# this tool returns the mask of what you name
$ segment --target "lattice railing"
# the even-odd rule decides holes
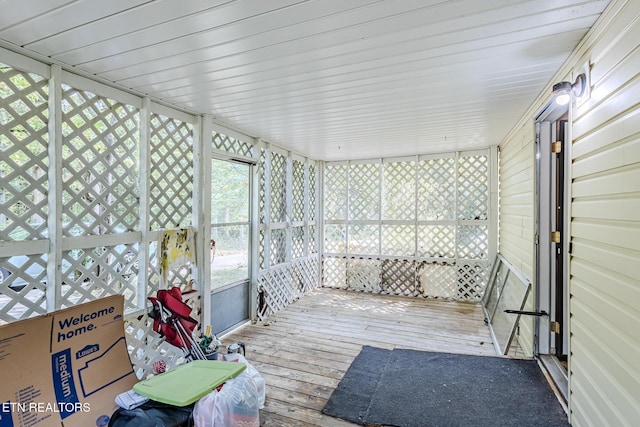
[[[354,258],[349,258],[347,261],[347,269],[346,273],[347,279],[347,289],[352,290],[373,292],[376,293],[380,292],[381,288],[380,284],[381,280],[381,261],[376,259]]]
[[[327,287],[345,289],[347,286],[347,261],[346,257],[338,257],[324,256],[322,260],[322,286]]]
[[[412,260],[386,259],[382,261],[381,280],[381,293],[408,296],[415,296],[419,295],[419,286],[416,277],[416,262]]]
[[[153,321],[147,314],[135,317],[130,317],[125,320],[125,331],[127,335],[127,343],[131,361],[137,376],[141,379],[153,373],[152,368],[154,362],[161,360],[165,362],[169,369],[173,368],[185,362],[185,355],[182,350],[166,342],[165,339],[153,330]],[[198,293],[184,293],[184,300],[192,309],[191,317],[195,319],[201,318],[201,301]],[[202,332],[199,327],[194,331],[196,336]]]
[[[259,280],[259,297],[258,318],[262,320],[279,311],[298,299],[306,292],[318,286],[319,262],[318,255],[275,267],[261,273]]]

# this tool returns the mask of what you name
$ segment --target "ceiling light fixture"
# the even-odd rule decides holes
[[[571,100],[571,95],[572,93],[578,98],[582,96],[585,91],[586,81],[586,77],[584,73],[580,73],[576,78],[575,82],[572,84],[571,82],[565,81],[558,83],[553,86],[553,95],[555,96],[555,100],[558,105],[564,105],[568,104]]]

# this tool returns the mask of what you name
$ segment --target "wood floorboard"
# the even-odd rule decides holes
[[[246,344],[246,357],[266,380],[266,406],[260,412],[261,426],[304,427],[320,426],[343,427],[357,425],[322,414],[322,409],[353,360],[365,345],[390,349],[399,348],[483,355],[495,355],[488,327],[484,323],[481,305],[477,304],[380,295],[323,288],[309,293],[288,307],[262,322],[247,326],[223,338],[224,346],[239,341]]]

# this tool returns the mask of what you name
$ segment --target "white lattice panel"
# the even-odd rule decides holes
[[[259,230],[258,235],[258,265],[260,270],[264,270],[266,268],[266,264],[265,241],[265,231],[263,230]]]
[[[450,157],[421,160],[418,165],[418,210],[417,214],[419,220],[455,220],[454,214],[456,195],[456,163],[455,158]]]
[[[467,157],[460,157],[458,165],[458,184],[457,193],[458,207],[457,217],[461,220],[488,220],[489,189],[488,182],[488,160],[487,156],[469,156]]]
[[[290,275],[285,265],[284,267],[272,268],[262,273],[258,280],[259,293],[258,310],[258,316],[260,320],[263,320],[272,314],[284,308],[294,301],[295,299],[290,280]]]
[[[282,263],[286,261],[286,229],[272,229],[270,236],[270,265],[276,265]]]
[[[318,257],[314,256],[306,259],[297,261],[292,263],[290,268],[292,280],[292,285],[302,294],[318,287]]]
[[[212,146],[217,149],[223,151],[233,154],[249,158],[251,158],[253,154],[253,145],[244,141],[237,139],[228,136],[214,131],[212,134]]]
[[[259,299],[258,316],[262,321],[272,314],[282,309],[301,297],[308,290],[316,288],[318,283],[318,257],[316,256],[271,269],[262,273],[258,279],[259,287]]]
[[[344,164],[337,164],[333,165],[326,165],[325,170],[324,211],[326,220],[343,220],[347,219],[347,197],[348,165]]]
[[[456,237],[455,233],[456,227],[451,225],[432,225],[428,226],[418,226],[418,257],[423,258],[454,258],[456,255]]]
[[[405,221],[414,219],[416,214],[416,209],[415,162],[396,162],[394,163],[384,163],[382,166],[383,175],[382,204],[383,219],[392,220],[401,220]]]
[[[457,285],[455,298],[460,300],[473,301],[480,301],[486,285],[490,266],[489,261],[464,261],[457,264],[456,275],[456,285]]]
[[[361,220],[373,220],[380,219],[380,164],[351,164],[349,170],[349,219],[354,221]]]
[[[337,218],[325,215],[325,254],[340,253],[351,259],[357,256],[372,259],[382,258],[382,292],[404,295],[414,295],[476,301],[486,281],[482,268],[489,255],[489,154],[488,150],[483,152],[455,153],[432,156],[421,156],[418,161],[411,160],[349,165],[348,186],[345,190],[344,175],[339,174],[347,167],[344,163],[327,164],[325,198],[331,206],[330,214],[336,206],[343,206],[343,198],[347,197],[349,217],[337,224]],[[356,288],[365,286],[371,278],[359,273],[352,278]],[[348,245],[346,253],[340,247],[344,226],[347,230]],[[382,219],[376,211],[376,198],[382,198]]]
[[[464,259],[488,259],[488,230],[487,226],[481,226],[465,225],[458,227],[457,246],[457,257]]]
[[[286,157],[278,153],[271,152],[271,159],[270,190],[269,198],[270,200],[270,219],[272,223],[285,222],[287,217],[286,182]]]
[[[127,342],[130,358],[136,374],[139,379],[143,379],[153,373],[152,368],[153,363],[161,360],[165,362],[170,369],[186,362],[185,355],[182,350],[168,343],[157,333],[153,329],[153,320],[146,314],[142,316],[125,319],[125,331],[127,335]],[[192,309],[191,317],[197,320],[201,319],[200,312],[200,301],[197,295],[185,295],[184,300]],[[201,333],[200,326],[193,333],[196,337]]]
[[[86,91],[77,90],[63,84],[62,117],[63,145],[62,149],[63,205],[63,233],[68,236],[111,233],[119,229],[130,230],[138,226],[139,219],[138,152],[139,128],[139,116],[136,108]]]
[[[323,257],[322,278],[322,282],[324,287],[338,288],[345,289],[347,285],[347,262],[346,258],[330,257]]]
[[[348,246],[349,254],[370,255],[368,254],[375,255],[379,253],[380,247],[379,248],[380,240],[379,225],[363,224],[349,224]]]
[[[302,257],[305,255],[304,246],[305,242],[304,237],[305,233],[305,227],[293,227],[291,230],[291,253],[292,259],[297,259]]]
[[[308,170],[309,192],[307,196],[309,205],[309,218],[308,218],[310,222],[315,222],[317,217],[317,211],[318,209],[316,193],[317,191],[317,169],[315,163],[310,163],[308,166]]]
[[[266,192],[266,161],[267,151],[261,148],[259,161],[257,165],[258,169],[258,205],[258,222],[261,224],[265,224],[267,219],[266,216],[266,203],[268,202],[268,198]]]
[[[48,132],[48,81],[39,75],[22,72],[0,63],[0,240],[9,241],[17,241],[39,239],[47,236],[48,188],[48,162],[47,158]]]
[[[317,254],[318,252],[317,228],[315,225],[311,225],[308,229],[308,246],[309,254]]]
[[[305,218],[305,188],[304,184],[305,182],[304,163],[294,160],[292,163],[292,176],[291,217],[291,221],[303,221]]]
[[[139,317],[125,320],[125,329],[127,344],[131,362],[138,379],[142,379],[146,378],[153,373],[152,366],[154,362],[163,360],[170,369],[185,362],[185,356],[183,351],[167,343],[160,335],[153,331],[153,320],[146,315]]]
[[[38,256],[19,256],[4,258],[0,258],[0,324],[8,323],[47,312],[46,301],[46,289],[47,285],[46,276],[46,255]]]
[[[436,298],[453,299],[457,297],[456,286],[456,265],[452,263],[420,262],[418,269],[419,292],[425,297]]]
[[[416,296],[418,292],[416,278],[416,265],[415,261],[408,260],[386,259],[382,261],[381,282],[381,292],[388,294],[410,296]]]
[[[324,231],[324,249],[326,253],[342,254],[346,254],[346,226],[339,224],[326,224]]]
[[[150,163],[150,230],[157,230],[167,228],[181,227],[191,225],[192,212],[193,174],[193,125],[161,115],[152,113],[150,117],[150,144],[151,148]]]
[[[107,296],[120,294],[125,297],[125,312],[138,309],[137,280],[138,268],[137,264],[138,244],[130,244],[108,247],[100,247],[85,249],[79,249],[63,252],[62,265],[62,280],[60,300],[62,307],[68,307],[102,298]]]
[[[415,256],[415,226],[411,225],[400,225],[382,224],[382,254],[386,256]]]
[[[357,258],[350,258],[347,262],[347,289],[354,290],[378,293],[381,289],[381,269],[380,260],[375,259]]]

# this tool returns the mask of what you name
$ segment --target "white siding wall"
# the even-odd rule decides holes
[[[640,1],[613,0],[606,12],[550,84],[575,77],[585,62],[591,62],[591,97],[574,110],[573,144],[572,148],[570,298],[570,419],[573,426],[637,426],[640,419],[640,69]],[[531,278],[533,269],[533,224],[525,222],[534,209],[533,118],[551,97],[548,86],[501,145],[501,224],[500,251]]]
[[[571,290],[570,307],[571,317],[571,407],[573,424],[577,426],[637,426],[640,421],[640,68],[640,1],[632,1],[614,16],[610,25],[589,50],[588,57],[592,63],[592,94],[589,100],[577,108],[574,115],[572,169],[572,217]]]
[[[534,260],[534,247],[533,243],[534,229],[534,195],[535,173],[534,149],[535,129],[532,120],[523,124],[501,145],[499,174],[500,178],[500,210],[499,219],[500,225],[499,250],[506,258],[528,278],[533,282]],[[519,345],[526,355],[532,356],[533,352],[533,318],[526,316],[521,318],[518,339]],[[534,310],[533,292],[527,302],[525,310]]]

